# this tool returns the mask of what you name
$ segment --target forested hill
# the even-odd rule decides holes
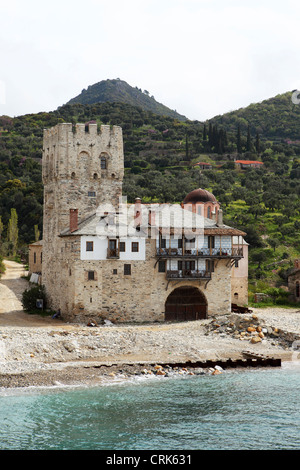
[[[201,187],[213,192],[224,208],[224,222],[247,232],[246,240],[250,245],[250,281],[278,285],[285,283],[295,257],[300,257],[299,213],[300,171],[300,148],[293,121],[296,115],[299,120],[298,108],[289,114],[289,102],[285,111],[281,108],[277,121],[273,120],[273,129],[281,129],[283,113],[285,125],[282,138],[269,136],[264,129],[269,129],[270,114],[256,108],[260,118],[247,121],[247,126],[240,126],[241,122],[221,120],[204,124],[198,121],[184,121],[160,115],[129,104],[104,102],[90,105],[68,104],[52,112],[44,112],[11,118],[6,116],[0,118],[0,254],[13,254],[13,242],[9,237],[9,221],[12,217],[12,208],[17,212],[19,233],[18,250],[24,252],[28,243],[35,241],[38,231],[42,238],[43,188],[41,177],[41,162],[43,129],[51,127],[61,122],[84,123],[95,120],[98,124],[119,125],[123,128],[125,167],[123,193],[131,203],[139,196],[145,202],[180,203],[191,190]],[[235,158],[247,160],[261,160],[264,166],[257,169],[239,170],[235,164]],[[210,163],[210,169],[199,169],[198,162]],[[263,293],[263,286],[259,283],[256,288]],[[258,121],[261,127],[261,133],[256,132]]]
[[[235,132],[238,127],[243,131],[247,130],[248,125],[250,125],[250,130],[252,134],[258,133],[266,138],[275,139],[296,140],[300,140],[300,104],[294,104],[292,100],[292,92],[287,92],[268,99],[259,103],[255,103],[248,106],[222,115],[216,116],[209,121],[213,124],[220,126],[224,126],[227,130]]]
[[[88,105],[107,102],[116,102],[128,104],[132,106],[139,107],[146,111],[150,111],[157,114],[167,116],[181,120],[186,120],[186,117],[180,114],[155,100],[154,96],[151,96],[147,90],[142,91],[140,88],[130,86],[127,82],[119,79],[109,80],[110,79],[101,81],[82,90],[80,94],[69,101],[67,104],[79,104]]]

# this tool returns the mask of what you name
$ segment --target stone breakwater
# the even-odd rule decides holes
[[[213,367],[206,368],[175,367],[170,366],[152,365],[125,364],[111,365],[87,364],[86,366],[82,365],[78,367],[75,365],[58,368],[24,373],[6,374],[0,374],[0,390],[7,388],[44,387],[86,386],[94,386],[136,380],[173,378],[176,377],[187,377],[203,375],[219,375],[226,371],[222,367],[217,365]]]

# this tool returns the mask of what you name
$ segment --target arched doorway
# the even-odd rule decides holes
[[[194,320],[203,319],[207,318],[207,302],[204,294],[195,287],[190,287],[186,286],[184,287],[180,287],[175,289],[168,297],[165,304],[165,321],[189,321]]]

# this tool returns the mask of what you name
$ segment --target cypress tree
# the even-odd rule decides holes
[[[253,150],[252,149],[251,135],[250,132],[250,127],[248,124],[247,139],[246,150],[249,151]]]
[[[238,126],[237,135],[237,151],[238,153],[242,153],[241,137],[240,130],[240,126]]]
[[[11,242],[12,250],[12,256],[16,256],[17,247],[18,241],[18,218],[17,214],[16,209],[11,209],[11,218],[9,219],[7,233],[8,231],[8,241]]]
[[[256,141],[255,148],[256,146],[256,151],[259,155],[260,151],[260,138],[258,132],[256,134]]]

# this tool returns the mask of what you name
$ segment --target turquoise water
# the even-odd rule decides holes
[[[0,388],[0,450],[161,450],[235,450],[255,450],[300,449],[300,365],[273,369],[232,370],[216,376],[191,376],[171,378],[159,377],[88,388],[5,390]]]

